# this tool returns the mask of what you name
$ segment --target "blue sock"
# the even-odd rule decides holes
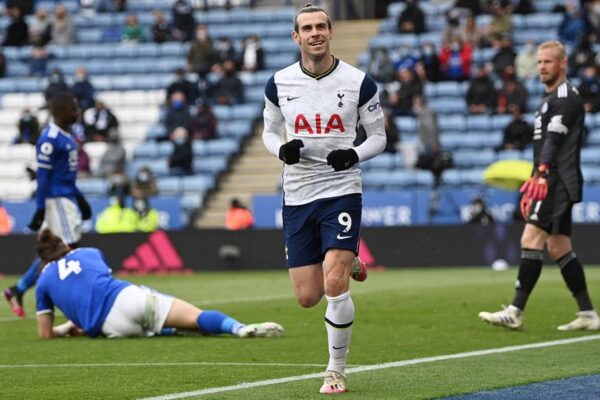
[[[37,281],[38,276],[38,272],[41,260],[38,258],[36,258],[31,265],[24,275],[20,278],[16,285],[17,291],[22,294],[35,285]]]
[[[201,313],[196,322],[198,327],[204,332],[211,334],[229,333],[233,335],[237,334],[238,330],[245,325],[219,311],[209,310]]]

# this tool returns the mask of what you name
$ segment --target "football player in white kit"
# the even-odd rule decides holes
[[[283,183],[283,225],[288,269],[294,291],[299,304],[304,307],[314,307],[325,294],[328,303],[325,318],[328,339],[329,361],[320,393],[342,393],[346,391],[345,371],[354,315],[354,307],[349,291],[349,280],[354,260],[358,250],[362,205],[362,189],[360,171],[355,164],[374,157],[385,149],[386,139],[383,116],[375,82],[363,72],[334,57],[329,50],[333,32],[330,16],[321,8],[307,3],[297,13],[292,38],[300,47],[302,60],[277,72],[268,82],[265,89],[265,100],[263,142],[268,150],[284,162]],[[367,139],[359,146],[353,147],[359,118],[367,133]]]

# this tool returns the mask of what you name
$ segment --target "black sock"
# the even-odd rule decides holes
[[[583,267],[577,258],[576,254],[573,252],[569,252],[564,256],[557,260],[562,275],[567,285],[577,302],[580,311],[585,311],[592,310],[593,308],[587,289],[586,281]]]
[[[517,280],[515,285],[516,289],[512,305],[522,310],[524,309],[528,299],[540,276],[543,262],[543,254],[542,250],[528,249],[522,249],[521,262],[519,268]]]

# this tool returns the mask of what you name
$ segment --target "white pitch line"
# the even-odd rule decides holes
[[[426,363],[481,356],[533,349],[550,347],[596,340],[600,340],[600,335],[593,335],[582,337],[512,346],[460,353],[407,360],[364,366],[350,368],[346,370],[346,374],[358,373],[362,372],[386,369]],[[169,394],[153,397],[144,398],[140,400],[171,400],[239,390],[298,381],[319,378],[323,377],[323,372],[258,381],[228,386],[204,389],[193,391]]]
[[[303,368],[314,367],[324,368],[328,365],[325,364],[305,364],[283,363],[266,363],[228,362],[149,362],[145,363],[83,363],[61,364],[26,364],[0,365],[0,369],[27,368],[40,368],[87,367],[134,367],[139,366],[143,367],[147,366],[158,367],[164,366],[168,367],[177,366],[270,366],[293,367]]]

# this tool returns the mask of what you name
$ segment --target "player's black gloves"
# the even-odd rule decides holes
[[[81,195],[76,198],[78,206],[81,212],[82,218],[84,220],[88,220],[92,217],[92,212],[91,208],[89,204],[83,195]]]
[[[282,145],[279,150],[279,157],[285,164],[292,165],[298,163],[300,158],[300,148],[304,147],[302,140],[298,139],[294,139]]]
[[[329,153],[327,157],[327,164],[333,167],[335,171],[340,171],[348,169],[359,161],[358,155],[354,149],[350,148],[351,149],[339,150],[335,150]]]
[[[42,225],[44,221],[45,213],[45,209],[37,209],[34,214],[31,221],[28,225],[29,229],[33,231],[35,231],[39,230]]]

